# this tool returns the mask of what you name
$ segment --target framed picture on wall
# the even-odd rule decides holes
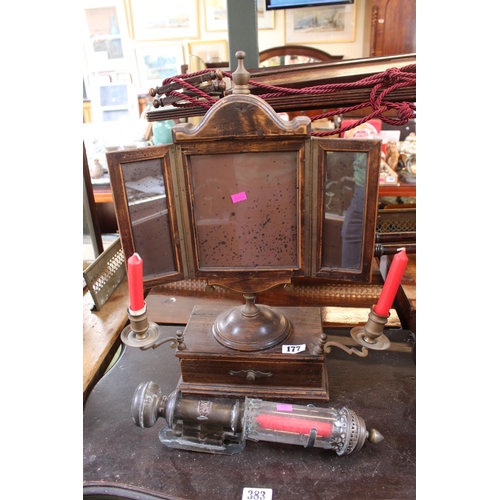
[[[126,45],[122,37],[122,33],[126,32],[126,28],[127,24],[124,9],[116,2],[112,0],[108,2],[104,1],[99,3],[89,2],[85,5],[96,5],[84,9],[85,20],[84,21],[84,28],[86,36],[84,38],[84,48],[90,72],[94,71],[101,72],[107,71],[111,72],[127,68],[127,56]]]
[[[285,42],[290,44],[299,43],[328,43],[351,42],[355,41],[355,5],[349,5],[325,6],[311,7],[296,9],[287,9],[285,13]]]
[[[228,31],[227,14],[227,4],[226,0],[204,0],[205,20],[205,27],[206,31],[210,32],[219,31]]]
[[[274,29],[275,25],[274,26],[275,21],[274,16],[275,18],[275,12],[266,10],[266,0],[257,0],[257,19],[258,29]]]
[[[162,81],[167,78],[181,74],[181,67],[184,63],[184,50],[182,44],[154,44],[156,45],[140,46],[135,49],[141,88],[145,90],[161,85]]]
[[[210,41],[196,42],[188,42],[189,54],[197,56],[205,63],[218,62],[224,62],[228,61],[228,44],[226,40],[208,40]]]
[[[227,0],[204,0],[205,12],[205,27],[206,31],[228,31],[227,4]],[[257,8],[257,19],[258,29],[274,29],[275,15],[274,11],[266,11],[265,0],[257,0],[256,4]]]
[[[126,0],[129,19],[129,26],[131,38],[137,41],[145,41],[175,39],[198,38],[198,25],[197,0],[184,0],[181,2],[174,0]]]

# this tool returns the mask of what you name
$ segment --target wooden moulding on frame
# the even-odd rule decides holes
[[[285,43],[289,44],[303,44],[353,42],[355,39],[355,10],[356,4],[349,5],[329,5],[296,9],[287,9],[285,13]]]
[[[158,0],[126,0],[127,12],[129,20],[129,27],[130,37],[136,41],[177,40],[195,38],[199,37],[198,20],[197,0],[184,0],[181,2]]]

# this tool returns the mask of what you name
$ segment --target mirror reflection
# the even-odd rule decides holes
[[[135,251],[143,258],[144,266],[143,270],[145,279],[176,271],[171,234],[167,193],[162,172],[162,163],[160,158],[146,161],[131,163],[123,165],[123,173]]]
[[[366,187],[367,153],[349,152],[327,152],[325,162],[325,177],[324,204],[325,214],[323,222],[322,266],[327,267],[354,269],[361,269],[365,206]]]

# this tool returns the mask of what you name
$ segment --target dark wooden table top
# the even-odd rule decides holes
[[[165,499],[174,500],[241,499],[244,488],[271,488],[274,500],[315,499],[416,499],[416,367],[412,349],[413,335],[405,329],[386,330],[392,346],[386,351],[372,351],[364,359],[334,348],[327,356],[330,402],[316,405],[339,408],[345,405],[365,419],[368,429],[374,427],[384,435],[384,440],[377,444],[366,443],[362,449],[347,456],[337,456],[334,451],[274,443],[248,441],[243,452],[229,456],[170,449],[159,442],[158,435],[166,420],[160,419],[152,428],[142,429],[133,424],[130,407],[135,388],[142,382],[151,380],[159,384],[166,395],[175,389],[180,372],[175,352],[168,344],[149,350],[125,347],[122,355],[112,369],[98,382],[87,399],[83,416],[83,493],[86,498]],[[347,330],[327,330],[329,340],[337,340],[350,347],[355,346]],[[173,337],[179,326],[161,326],[161,336]]]

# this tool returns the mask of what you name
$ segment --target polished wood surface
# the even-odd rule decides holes
[[[95,190],[95,188],[93,192],[94,194],[94,199],[96,203],[111,203],[113,202],[113,198],[112,194],[111,189],[108,185],[108,188],[105,190]]]
[[[367,358],[358,358],[335,348],[327,357],[330,401],[315,406],[340,408],[344,405],[365,420],[368,429],[375,428],[385,437],[379,444],[367,443],[358,451],[346,456],[337,456],[333,451],[277,443],[248,441],[244,450],[231,456],[172,449],[165,446],[158,440],[158,432],[166,423],[162,418],[151,428],[141,429],[133,424],[130,407],[133,395],[139,383],[150,381],[158,383],[166,396],[175,389],[180,373],[178,361],[168,343],[148,351],[126,347],[118,362],[95,387],[88,399],[83,414],[83,497],[147,500],[199,500],[207,498],[233,500],[242,498],[243,488],[271,488],[275,499],[300,500],[307,499],[326,500],[351,498],[359,500],[416,499],[416,368],[412,353],[412,339],[408,332],[400,329],[386,331],[392,346],[386,351],[371,351]],[[328,340],[353,345],[348,331],[328,332]],[[160,339],[175,336],[176,326],[163,326]]]
[[[332,55],[323,50],[303,45],[286,45],[284,46],[280,46],[274,47],[264,50],[259,53],[259,62],[261,63],[267,60],[275,57],[292,56],[299,56],[306,57],[320,61],[337,61],[343,59],[343,55]]]
[[[379,197],[393,197],[391,196],[400,197],[416,197],[416,184],[411,184],[400,182],[396,185],[385,185],[379,186]]]
[[[94,303],[89,291],[84,288],[83,301],[83,394],[85,399],[94,384],[102,375],[119,344],[119,337],[121,332],[128,320],[127,312],[128,302],[128,284],[126,279],[118,287],[99,311],[94,310]]]
[[[365,39],[369,41],[369,57],[384,56],[416,52],[416,0],[367,0],[365,6],[365,23],[369,23],[368,33],[365,33]]]
[[[180,362],[182,380],[178,385],[184,394],[199,394],[203,395],[253,397],[275,399],[321,401],[328,400],[327,378],[324,367],[324,355],[315,354],[315,350],[323,333],[320,308],[303,307],[273,308],[272,310],[286,318],[290,325],[290,334],[274,347],[251,352],[232,349],[221,345],[211,331],[219,316],[227,311],[226,306],[195,306],[184,332],[187,348],[177,351],[176,355]],[[288,354],[282,352],[282,345],[305,345],[304,351]],[[244,341],[248,333],[243,326],[239,324],[238,337],[238,347],[247,347]],[[250,371],[265,375],[250,377],[235,375]],[[255,326],[255,330],[267,333],[263,324],[261,327]],[[226,339],[235,340],[228,335]]]

